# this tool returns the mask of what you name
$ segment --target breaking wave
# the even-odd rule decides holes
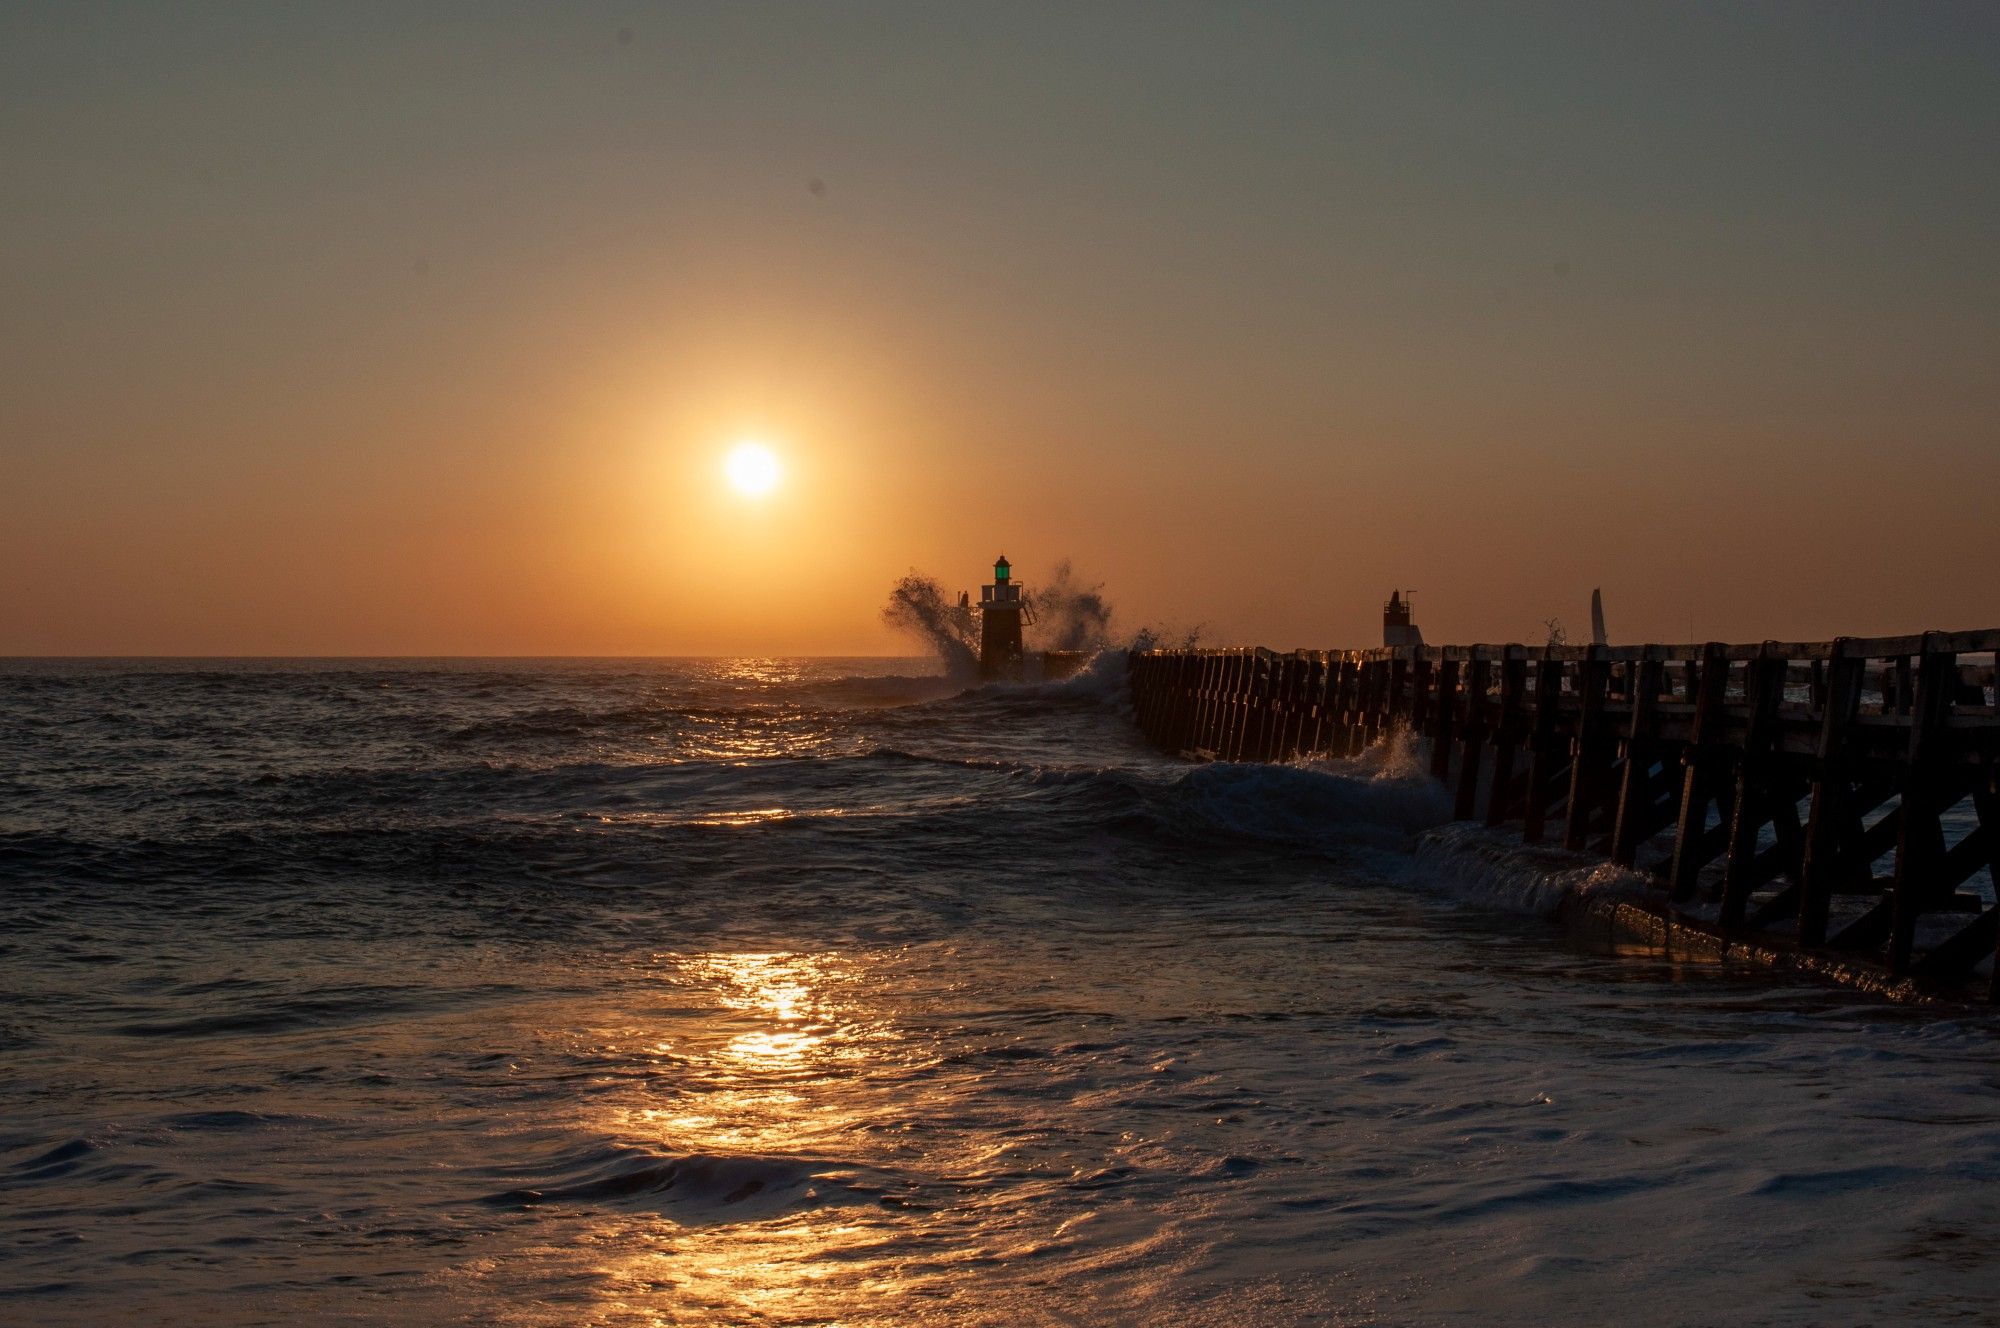
[[[763,1220],[807,1209],[838,1204],[880,1202],[890,1187],[880,1178],[868,1177],[851,1165],[828,1159],[772,1155],[722,1154],[665,1155],[623,1144],[594,1144],[560,1154],[527,1173],[534,1183],[479,1196],[481,1204],[502,1208],[530,1208],[543,1205],[610,1206],[658,1212],[686,1226]]]
[[[1432,829],[1417,840],[1416,859],[1420,879],[1444,893],[1475,904],[1551,918],[1585,899],[1639,897],[1647,892],[1647,877],[1594,856],[1547,845],[1527,845],[1520,842],[1518,827],[1490,829],[1475,822],[1459,822]]]
[[[1287,765],[1213,763],[1196,766],[1178,781],[1177,795],[1196,826],[1227,834],[1323,850],[1357,844],[1406,849],[1417,834],[1448,821],[1451,809],[1448,793],[1426,774],[1412,772],[1384,755],[1368,754],[1347,762],[1324,761]]]

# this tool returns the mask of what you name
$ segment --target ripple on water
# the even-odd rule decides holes
[[[478,1202],[494,1208],[525,1209],[552,1205],[609,1206],[658,1212],[688,1226],[766,1220],[782,1214],[830,1206],[877,1203],[900,1182],[890,1173],[834,1159],[765,1155],[664,1155],[629,1145],[611,1143],[568,1150],[539,1167],[521,1169],[534,1182],[481,1196]]]

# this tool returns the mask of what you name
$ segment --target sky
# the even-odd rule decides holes
[[[1430,641],[1541,641],[1549,617],[1587,630],[1589,589],[1602,585],[1613,640],[1795,639],[2000,625],[2000,5],[1390,4],[51,5],[0,3],[0,654],[879,654],[910,650],[879,618],[889,584],[913,568],[974,589],[1003,550],[1030,589],[1062,558],[1105,587],[1123,625],[1201,626],[1208,641],[1327,648],[1377,644],[1386,591],[1409,586]],[[781,458],[783,483],[756,499],[726,483],[724,455],[753,436]]]

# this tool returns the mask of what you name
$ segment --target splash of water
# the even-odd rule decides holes
[[[934,578],[912,571],[893,585],[882,615],[887,623],[924,641],[943,663],[946,673],[953,678],[971,678],[978,670],[977,632],[972,611],[948,595]]]
[[[1029,596],[1034,618],[1025,635],[1032,651],[1102,652],[1113,649],[1193,648],[1201,635],[1200,626],[1182,632],[1154,626],[1141,627],[1122,643],[1110,631],[1114,611],[1101,584],[1086,584],[1075,575],[1071,562],[1065,558],[1056,564],[1046,582]],[[945,591],[939,580],[913,570],[895,583],[882,613],[885,622],[920,639],[942,662],[948,677],[967,680],[977,674],[979,629],[975,611]]]
[[[1159,649],[1191,650],[1199,645],[1204,635],[1205,625],[1198,625],[1184,629],[1150,625],[1142,627],[1136,631],[1126,648],[1134,652]]]
[[[1102,585],[1085,585],[1075,578],[1070,560],[1064,559],[1056,564],[1047,582],[1031,596],[1036,621],[1029,633],[1030,644],[1037,649],[1063,651],[1098,651],[1110,644],[1109,626],[1113,610],[1104,597]]]

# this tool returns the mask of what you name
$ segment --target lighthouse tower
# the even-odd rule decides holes
[[[1422,632],[1412,621],[1412,606],[1402,595],[1400,590],[1392,589],[1392,594],[1384,606],[1384,645],[1389,647],[1406,646],[1419,646],[1423,644]]]
[[[981,630],[980,675],[985,678],[1018,676],[1022,670],[1023,658],[1022,624],[1030,612],[1021,587],[1012,581],[1010,564],[1003,553],[994,564],[994,583],[982,587],[980,604]]]

